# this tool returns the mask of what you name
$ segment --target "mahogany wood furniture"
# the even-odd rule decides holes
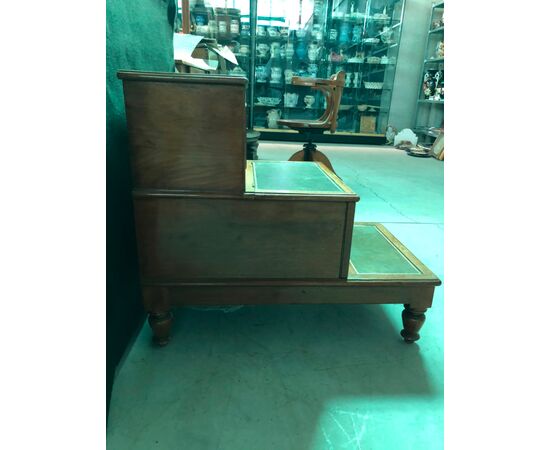
[[[380,224],[354,222],[355,204],[360,198],[324,165],[314,161],[246,161],[244,112],[245,78],[133,72],[118,72],[123,80],[135,187],[133,191],[143,299],[156,344],[163,345],[169,341],[173,307],[190,305],[219,305],[313,303],[399,303],[404,305],[402,335],[406,342],[416,341],[439,280]]]
[[[292,85],[308,86],[312,89],[321,91],[326,99],[327,106],[322,116],[316,120],[296,120],[282,119],[278,120],[278,124],[288,127],[297,131],[305,136],[306,142],[302,149],[291,156],[290,161],[317,161],[323,163],[333,171],[333,167],[327,157],[321,152],[317,150],[316,146],[313,142],[313,139],[316,134],[321,134],[328,130],[332,133],[336,132],[337,125],[338,111],[345,81],[345,71],[340,71],[327,79],[292,77]]]

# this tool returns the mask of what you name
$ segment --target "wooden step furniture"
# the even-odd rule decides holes
[[[313,141],[315,135],[324,133],[326,131],[335,132],[337,128],[337,120],[339,107],[345,82],[345,71],[340,71],[327,79],[322,79],[302,77],[292,77],[292,85],[307,86],[314,90],[318,90],[322,92],[326,100],[327,106],[322,116],[318,120],[288,119],[282,119],[278,120],[278,124],[292,129],[297,131],[305,137],[306,142],[302,149],[291,156],[290,161],[317,161],[322,163],[334,172],[332,165],[326,156],[322,152],[318,151]]]
[[[245,78],[122,71],[117,75],[123,80],[134,183],[133,195],[143,300],[156,343],[163,345],[168,342],[172,320],[172,309],[178,306],[311,303],[404,303],[402,335],[406,342],[416,341],[439,280],[380,224],[354,222],[355,204],[360,198],[324,165],[314,161],[246,161],[245,156]]]

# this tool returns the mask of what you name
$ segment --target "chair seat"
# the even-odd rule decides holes
[[[280,125],[286,126],[292,129],[299,130],[297,131],[304,130],[315,129],[324,130],[329,129],[330,125],[323,121],[315,120],[299,120],[281,119],[276,122]]]

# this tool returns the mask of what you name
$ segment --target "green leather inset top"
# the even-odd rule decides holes
[[[272,161],[254,161],[253,165],[255,185],[256,191],[279,192],[283,191],[306,192],[318,192],[336,194],[346,192],[332,180],[328,176],[316,163],[312,162]]]
[[[362,225],[354,224],[351,254],[351,261],[358,274],[420,274],[421,272],[393,245],[388,241],[374,225]]]

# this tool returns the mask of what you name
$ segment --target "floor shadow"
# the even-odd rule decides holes
[[[234,358],[248,359],[261,357],[291,376],[293,364],[298,364],[300,371],[309,370],[315,371],[334,370],[345,367],[349,373],[346,382],[351,394],[356,390],[364,391],[367,384],[360,376],[369,374],[368,385],[368,395],[384,395],[425,394],[430,392],[430,385],[426,376],[419,350],[422,341],[412,345],[404,343],[399,334],[401,327],[401,305],[271,305],[267,306],[249,306],[230,312],[204,310],[187,308],[177,311],[173,330],[174,340],[169,344],[177,347],[183,363],[187,364],[186,359],[199,357],[207,350],[218,359],[218,364],[226,362],[233,371]],[[387,371],[375,370],[379,366],[393,366],[402,370],[396,371],[395,383],[389,383]],[[393,309],[398,320],[390,321],[384,307]]]
[[[111,416],[111,436],[109,448],[120,449],[122,435],[129,433],[128,427],[138,430],[128,448],[151,448],[155,440],[161,444],[158,448],[228,449],[277,448],[304,450],[309,448],[326,405],[339,399],[359,399],[363,402],[380,402],[381,397],[416,396],[429,396],[433,391],[417,344],[405,344],[399,335],[400,326],[386,315],[389,307],[398,317],[402,308],[398,305],[281,305],[273,306],[244,307],[232,312],[194,310],[189,308],[177,310],[172,340],[166,348],[154,348],[150,343],[150,330],[144,329],[117,381]]]

